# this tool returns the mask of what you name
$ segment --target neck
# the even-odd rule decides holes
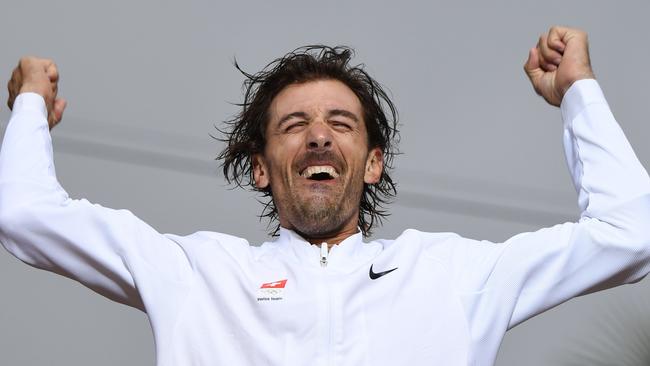
[[[358,228],[355,225],[355,227],[342,230],[335,233],[332,233],[320,236],[311,236],[305,233],[300,232],[294,228],[293,230],[300,235],[311,244],[320,245],[325,241],[330,249],[333,245],[337,245],[349,237],[359,232]]]

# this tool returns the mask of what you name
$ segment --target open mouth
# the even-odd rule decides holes
[[[300,175],[305,178],[312,180],[319,181],[331,180],[337,178],[339,174],[332,166],[326,165],[321,166],[310,166],[304,169]]]

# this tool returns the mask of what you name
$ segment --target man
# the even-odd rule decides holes
[[[252,184],[271,198],[267,214],[279,219],[279,238],[256,247],[239,238],[205,231],[185,237],[158,233],[126,211],[116,211],[69,198],[56,180],[48,129],[60,122],[66,103],[57,97],[58,72],[51,61],[28,58],[21,60],[9,84],[12,114],[0,155],[0,241],[12,254],[32,265],[74,278],[109,298],[139,308],[149,315],[155,339],[158,365],[492,365],[505,330],[572,297],[619,284],[637,281],[647,274],[650,260],[650,180],[611,114],[591,71],[586,33],[572,29],[553,26],[530,52],[525,68],[536,92],[552,105],[561,107],[565,126],[564,139],[570,171],[578,191],[582,214],[579,221],[518,235],[500,244],[469,240],[450,233],[426,233],[408,229],[395,240],[361,241],[381,216],[381,205],[392,193],[393,186],[385,168],[391,158],[394,109],[377,84],[360,69],[347,66],[349,54],[328,48],[319,55],[289,54],[260,73],[250,76],[241,114],[234,119],[223,155],[226,175],[240,185]]]

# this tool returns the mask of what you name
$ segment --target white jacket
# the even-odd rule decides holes
[[[565,125],[564,140],[568,163],[578,194],[582,215],[578,223],[566,223],[532,233],[522,233],[500,244],[466,239],[450,233],[426,233],[408,229],[396,239],[364,243],[359,233],[330,249],[323,267],[320,248],[309,244],[293,232],[282,229],[278,240],[251,247],[245,239],[205,231],[184,237],[160,234],[126,210],[112,210],[81,200],[71,200],[56,180],[44,103],[40,96],[28,93],[17,97],[0,156],[0,242],[14,255],[29,264],[75,279],[103,295],[147,312],[155,338],[158,365],[357,365],[492,365],[503,335],[509,328],[572,297],[608,287],[640,280],[650,269],[650,180],[614,119],[595,80],[583,80],[572,85],[561,105]]]

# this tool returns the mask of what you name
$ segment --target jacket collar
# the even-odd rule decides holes
[[[373,242],[364,244],[361,230],[350,236],[337,245],[333,245],[329,250],[327,260],[327,269],[331,269],[346,272],[350,272],[362,265],[370,262],[381,250],[381,245]],[[320,260],[320,245],[313,245],[306,240],[294,231],[280,227],[280,236],[275,242],[279,250],[285,255],[293,256],[302,264],[311,267],[321,267]]]

